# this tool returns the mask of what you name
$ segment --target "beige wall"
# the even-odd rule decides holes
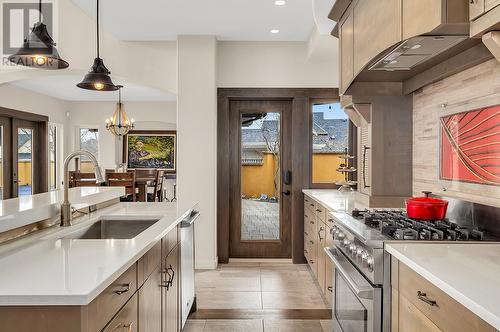
[[[217,76],[218,87],[315,87],[328,88],[338,87],[338,72],[336,59],[309,59],[308,42],[249,42],[219,41],[218,46],[218,55],[217,59],[218,67]]]
[[[500,104],[500,65],[497,60],[493,59],[482,64],[425,87],[421,92],[414,94],[414,107],[413,120],[414,128],[413,151],[413,190],[415,195],[421,195],[420,191],[429,190],[444,195],[457,197],[490,205],[500,206],[500,186],[483,185],[464,183],[452,183],[439,179],[439,118],[443,116],[493,105]],[[443,109],[442,104],[447,104]]]
[[[181,209],[190,207],[197,202],[202,216],[197,220],[195,228],[196,268],[203,269],[212,269],[217,267],[216,234],[216,174],[217,154],[216,139],[217,135],[216,70],[217,42],[215,36],[179,36],[178,41],[178,108],[177,112],[178,134],[178,203]]]

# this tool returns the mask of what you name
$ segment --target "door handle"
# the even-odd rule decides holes
[[[291,194],[290,190],[285,190],[287,191],[283,191],[282,194],[286,195],[284,196],[289,196]]]

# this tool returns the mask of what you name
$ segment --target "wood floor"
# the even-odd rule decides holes
[[[331,312],[324,300],[319,288],[306,265],[300,265],[273,263],[232,263],[225,265],[220,265],[218,270],[196,271],[196,289],[198,309],[189,319],[184,330],[188,332],[227,331],[307,331],[316,332],[332,331],[331,322]]]

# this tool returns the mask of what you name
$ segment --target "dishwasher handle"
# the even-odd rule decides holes
[[[180,226],[182,228],[186,228],[190,227],[199,216],[200,214],[200,212],[195,210],[191,210],[193,211],[190,211],[189,215],[187,216],[181,221]]]

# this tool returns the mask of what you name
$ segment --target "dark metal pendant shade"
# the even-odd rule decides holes
[[[41,69],[52,70],[63,69],[68,68],[69,64],[59,56],[59,54],[56,48],[56,44],[48,33],[46,25],[41,22],[36,23],[31,32],[25,40],[22,47],[14,54],[8,57],[10,62],[28,67],[33,67]]]
[[[119,86],[115,85],[112,81],[110,76],[110,72],[105,66],[101,58],[98,57],[94,59],[94,62],[89,72],[85,76],[82,82],[76,86],[83,89],[101,91],[115,91],[119,89]]]

